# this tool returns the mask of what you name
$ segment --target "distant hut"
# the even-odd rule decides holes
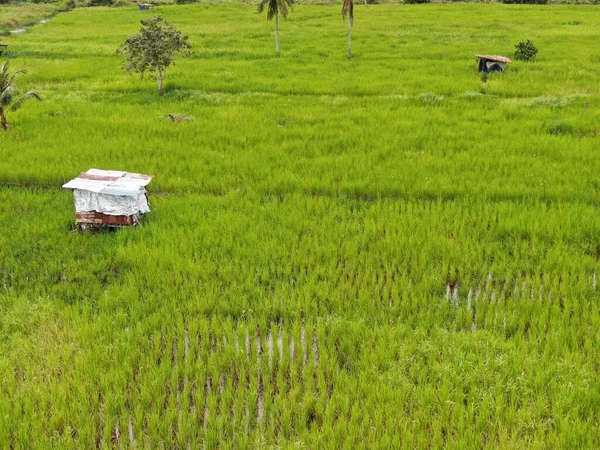
[[[76,222],[79,229],[110,227],[112,228],[137,225],[143,215],[150,211],[147,195],[145,187],[151,182],[153,176],[119,171],[91,169],[86,172],[82,173],[76,178],[63,185],[63,188],[72,189],[74,194],[76,217]]]
[[[512,63],[510,59],[506,57],[497,55],[484,55],[474,54],[479,59],[478,66],[478,71],[481,72],[487,73],[495,71],[504,71],[506,64]]]

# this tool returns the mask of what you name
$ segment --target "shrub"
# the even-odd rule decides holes
[[[185,4],[189,4],[196,3],[199,1],[197,0],[175,0],[175,3],[179,5]]]
[[[549,3],[548,2],[548,0],[503,0],[501,1],[505,4],[536,4],[540,5]]]
[[[90,6],[112,6],[114,2],[114,0],[90,0],[89,5]]]
[[[430,3],[430,0],[404,0],[404,3],[407,4],[419,4]]]
[[[522,41],[515,45],[516,50],[515,55],[515,59],[523,61],[531,61],[535,60],[538,50],[534,44],[530,39],[526,41]]]

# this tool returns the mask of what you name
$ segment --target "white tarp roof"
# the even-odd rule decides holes
[[[87,172],[82,173],[76,178],[61,186],[67,189],[82,190],[109,195],[132,196],[137,196],[145,192],[145,186],[149,184],[152,179],[151,175],[110,170],[89,169]]]

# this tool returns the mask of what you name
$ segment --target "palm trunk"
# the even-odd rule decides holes
[[[275,17],[275,43],[276,53],[278,56],[280,52],[279,37],[279,14],[277,10]]]
[[[348,58],[351,59],[352,57],[352,34],[353,16],[351,15],[349,16],[348,25]]]
[[[1,105],[0,107],[0,124],[4,130],[8,130],[8,124],[4,111],[4,109]]]

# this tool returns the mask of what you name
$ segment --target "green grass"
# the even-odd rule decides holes
[[[195,54],[167,73],[167,93],[158,97],[153,80],[123,74],[115,49],[145,16],[132,8],[75,10],[8,40],[12,67],[28,69],[18,86],[38,89],[46,98],[9,116],[13,129],[0,135],[0,448],[442,448],[597,448],[600,444],[599,271],[600,247],[598,134],[600,130],[599,48],[600,16],[594,6],[530,7],[460,4],[412,6],[356,6],[353,61],[347,61],[345,27],[337,7],[298,6],[281,26],[282,56],[274,57],[273,26],[247,5],[160,7],[155,10],[190,35]],[[91,167],[154,173],[150,191],[152,210],[142,227],[111,233],[73,233],[73,195],[60,189],[62,183]],[[472,53],[513,54],[514,44],[529,37],[540,50],[536,63],[515,62],[482,85]],[[170,123],[167,113],[187,114],[193,121]]]
[[[54,3],[24,3],[13,5],[0,5],[0,35],[8,35],[9,31],[20,27],[34,24],[45,18],[53,15],[63,5]]]

